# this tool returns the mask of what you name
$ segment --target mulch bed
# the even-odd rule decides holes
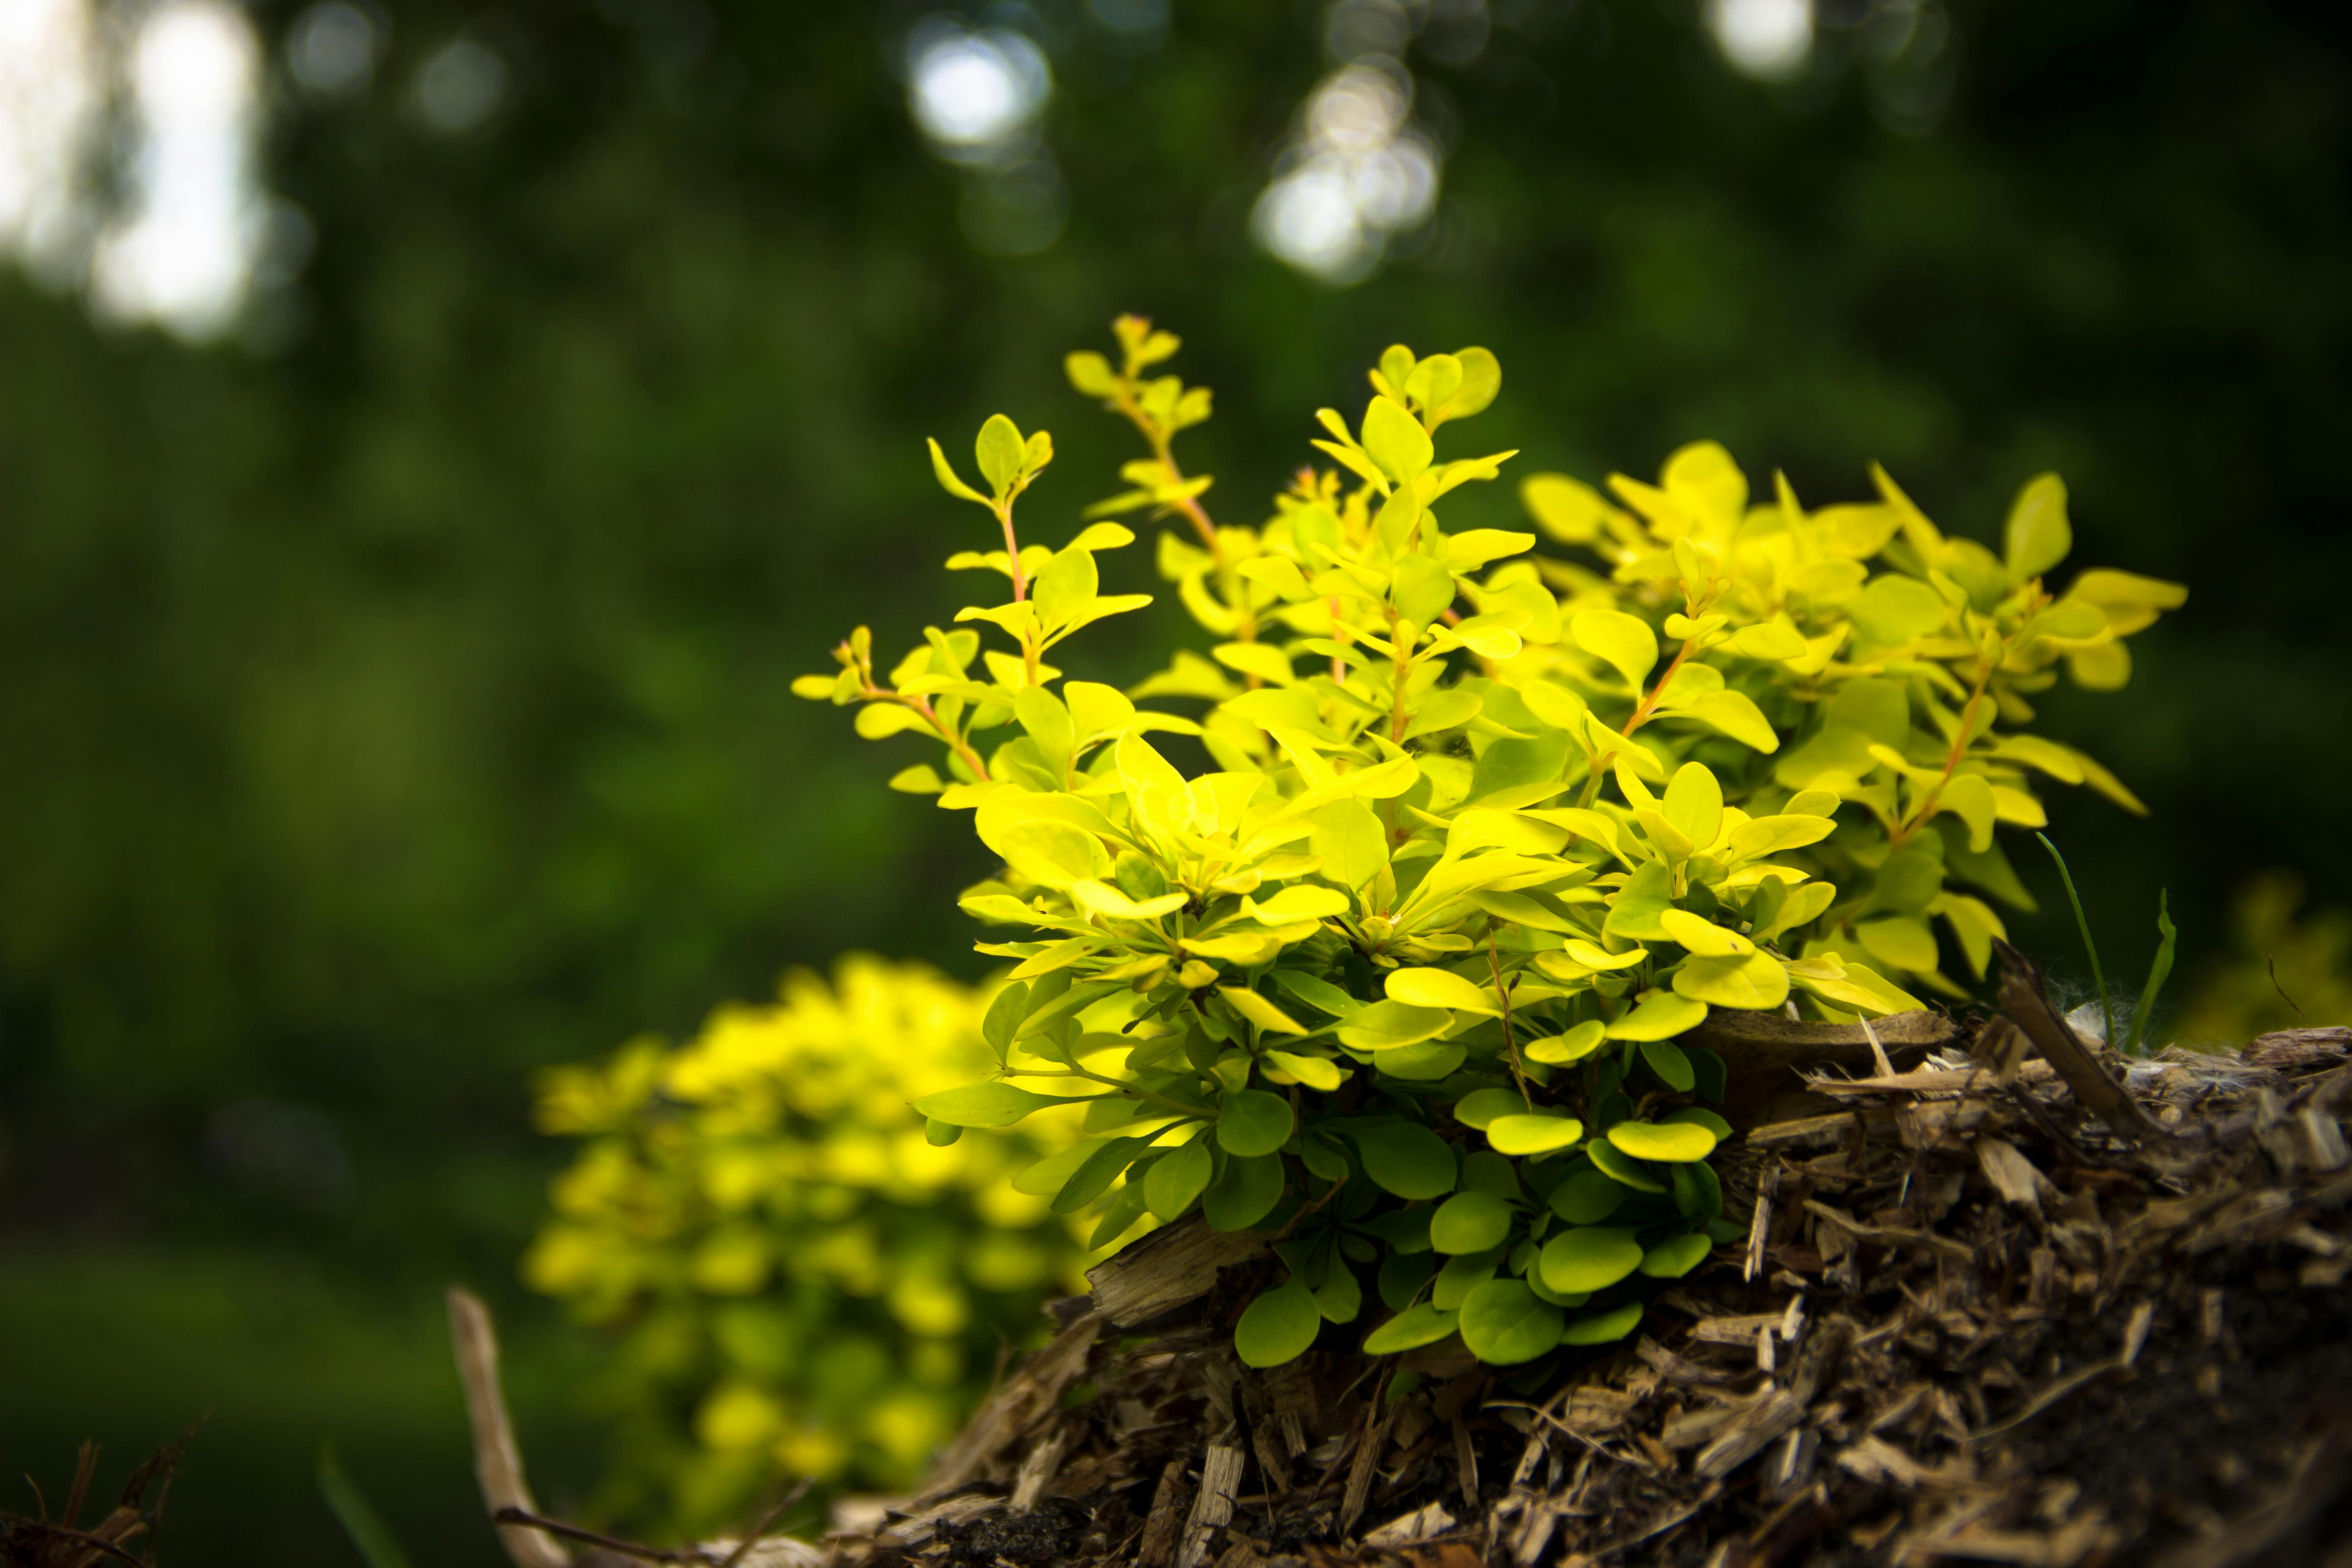
[[[1097,1271],[1095,1296],[1066,1304],[1063,1333],[1004,1383],[914,1502],[841,1511],[825,1547],[763,1541],[746,1560],[869,1568],[1035,1568],[1113,1562],[1145,1568],[1662,1564],[2020,1563],[2352,1568],[2352,1345],[2347,1345],[2352,1029],[2308,1029],[2263,1037],[2237,1054],[2173,1052],[2126,1066],[2053,1029],[2036,980],[1914,1069],[1815,1081],[1801,1115],[1752,1127],[1720,1157],[1729,1214],[1754,1216],[1751,1235],[1654,1299],[1635,1335],[1538,1387],[1440,1351],[1383,1363],[1332,1349],[1265,1374],[1239,1365],[1228,1332],[1248,1286],[1264,1272],[1246,1242],[1177,1227]]]

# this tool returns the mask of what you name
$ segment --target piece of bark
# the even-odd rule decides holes
[[[1768,1166],[1760,1175],[1743,1263],[1743,1280],[1752,1283],[1762,1270],[1780,1173],[1776,1163]]]
[[[2004,968],[2000,995],[2004,1013],[2066,1081],[2079,1105],[2117,1131],[2150,1139],[2170,1137],[2170,1132],[2154,1121],[2107,1071],[2075,1033],[2049,997],[2039,967],[1997,937],[1993,943]]]
[[[1117,1328],[1133,1328],[1150,1322],[1210,1292],[1221,1268],[1254,1259],[1266,1252],[1270,1238],[1257,1232],[1216,1232],[1196,1216],[1150,1234],[1087,1273],[1097,1312]]]
[[[1137,1552],[1137,1568],[1168,1568],[1172,1563],[1182,1523],[1186,1489],[1184,1481],[1185,1460],[1181,1457],[1167,1463],[1158,1484]]]
[[[1451,1426],[1455,1461],[1457,1488],[1467,1510],[1475,1510],[1479,1500],[1479,1481],[1475,1451],[1466,1426],[1457,1415],[1452,1419]]]
[[[1805,1089],[1800,1068],[1838,1066],[1858,1073],[1875,1070],[1880,1056],[1860,1026],[1794,1020],[1769,1013],[1718,1008],[1683,1038],[1684,1043],[1715,1049],[1726,1061],[1728,1075],[1721,1113],[1736,1127],[1751,1127],[1770,1120],[1773,1109]],[[1914,1011],[1874,1020],[1873,1028],[1888,1058],[1906,1066],[1915,1062],[1929,1049],[1952,1043],[1958,1036],[1952,1020],[1934,1012]]]
[[[1364,1414],[1365,1429],[1349,1470],[1339,1522],[1339,1532],[1343,1537],[1350,1531],[1365,1508],[1397,1411],[1395,1405],[1384,1402],[1385,1382]]]
[[[1026,1513],[1034,1510],[1045,1489],[1058,1472],[1069,1441],[1067,1426],[1058,1428],[1034,1443],[1020,1465],[1009,1507],[1013,1513]]]
[[[1246,1465],[1242,1448],[1223,1443],[1210,1446],[1203,1458],[1201,1484],[1186,1522],[1174,1568],[1202,1568],[1207,1560],[1210,1543],[1215,1532],[1224,1528],[1233,1519],[1235,1496]]]

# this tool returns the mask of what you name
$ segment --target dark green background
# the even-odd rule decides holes
[[[397,4],[392,60],[363,104],[323,110],[281,97],[268,178],[317,222],[299,328],[266,353],[94,331],[75,302],[0,280],[0,1477],[31,1470],[56,1497],[82,1436],[109,1443],[108,1477],[205,1411],[163,1541],[176,1563],[353,1563],[309,1479],[315,1444],[331,1438],[424,1563],[488,1563],[436,1312],[444,1280],[474,1280],[501,1307],[541,1490],[576,1500],[595,1456],[562,1391],[587,1350],[512,1283],[556,1149],[528,1131],[528,1073],[769,988],[778,969],[861,945],[975,971],[949,895],[985,868],[963,820],[878,787],[915,750],[868,746],[785,687],[859,617],[894,647],[961,602],[937,561],[982,538],[929,477],[922,435],[961,449],[991,410],[1053,428],[1061,455],[1027,511],[1048,539],[1109,489],[1127,440],[1063,385],[1058,358],[1134,309],[1185,333],[1184,374],[1218,389],[1218,417],[1187,442],[1224,517],[1255,521],[1328,402],[1354,402],[1381,345],[1496,348],[1507,384],[1474,443],[1523,447],[1518,468],[1646,474],[1680,441],[1717,436],[1759,478],[1783,466],[1809,501],[1861,497],[1875,457],[1948,528],[1990,539],[2016,485],[2054,466],[2073,487],[2077,558],[2189,581],[2189,607],[2144,638],[2127,694],[2050,700],[2050,727],[2110,762],[2156,808],[2145,824],[2071,795],[2053,808],[2115,968],[2136,983],[2168,885],[2189,962],[2219,943],[2230,889],[2272,865],[2344,887],[2352,641],[2346,634],[2352,72],[2341,8],[2323,4],[1958,4],[1958,88],[1927,135],[1886,130],[1834,32],[1812,80],[1768,89],[1726,68],[1684,0],[1520,0],[1470,66],[1417,65],[1430,114],[1452,129],[1444,211],[1421,254],[1344,291],[1298,278],[1252,248],[1246,213],[1320,59],[1317,7],[1281,0],[1177,0],[1172,35],[1142,56],[1114,50],[1066,0],[1044,3],[1058,86],[1046,131],[1073,196],[1061,243],[1017,262],[975,255],[957,226],[961,177],[920,144],[891,66],[909,6],[524,1],[485,11]],[[436,139],[400,107],[414,65],[469,21],[516,65],[516,97],[480,132]],[[344,1151],[346,1182],[243,1175],[205,1152],[222,1108],[260,1100]],[[1097,637],[1105,668],[1137,675],[1176,616]],[[2044,913],[2019,929],[2065,976],[2082,972],[2070,925]],[[1108,565],[1112,586],[1150,587],[1140,549]],[[1506,486],[1469,504],[1508,521]],[[294,8],[257,8],[274,40]]]

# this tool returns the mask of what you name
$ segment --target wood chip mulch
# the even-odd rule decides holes
[[[2352,1312],[2348,1310],[2352,1029],[2305,1029],[2263,1037],[2235,1054],[2182,1052],[2124,1065],[2072,1036],[2025,964],[1994,1016],[1963,1023],[1954,1047],[1907,1070],[1813,1081],[1806,1114],[1752,1127],[1720,1156],[1728,1215],[1753,1217],[1751,1234],[1654,1299],[1635,1335],[1538,1385],[1440,1351],[1392,1363],[1326,1349],[1269,1373],[1242,1368],[1228,1345],[1232,1317],[1265,1267],[1250,1241],[1178,1227],[1105,1267],[1055,1342],[1004,1383],[915,1500],[841,1508],[825,1545],[761,1542],[779,1561],[845,1568],[1035,1568],[1114,1563],[1142,1568],[1435,1568],[1633,1563],[1717,1568],[1844,1563],[2352,1567]]]

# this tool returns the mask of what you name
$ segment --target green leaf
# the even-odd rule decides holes
[[[1760,752],[1770,754],[1780,748],[1779,734],[1753,700],[1738,690],[1721,689],[1698,694],[1687,701],[1674,703],[1667,716],[1693,719],[1703,722]]]
[[[1790,984],[1782,963],[1768,952],[1755,952],[1742,957],[1724,958],[1695,956],[1686,960],[1675,973],[1674,985],[1677,996],[1696,1003],[1742,1010],[1769,1010],[1778,1007],[1786,999]]]
[[[1241,1156],[1269,1155],[1282,1147],[1293,1131],[1292,1108],[1285,1098],[1265,1090],[1246,1089],[1224,1095],[1215,1128],[1217,1142],[1230,1153]]]
[[[1107,399],[1116,396],[1118,380],[1104,354],[1091,351],[1078,351],[1068,353],[1065,360],[1066,374],[1074,389],[1086,396]]]
[[[1336,1090],[1348,1076],[1347,1071],[1327,1057],[1287,1052],[1277,1049],[1266,1049],[1263,1058],[1267,1065],[1288,1074],[1308,1088],[1326,1092]]]
[[[1516,1365],[1545,1353],[1559,1345],[1564,1321],[1562,1310],[1541,1300],[1526,1284],[1517,1279],[1494,1279],[1474,1288],[1465,1297],[1458,1314],[1458,1329],[1466,1346],[1482,1361],[1492,1365]]]
[[[1086,1243],[1087,1251],[1099,1250],[1122,1236],[1142,1217],[1146,1205],[1140,1187],[1131,1183],[1111,1197]]]
[[[1574,1172],[1553,1189],[1549,1201],[1553,1213],[1571,1225],[1595,1226],[1610,1217],[1623,1203],[1628,1188],[1598,1170]]]
[[[1501,1246],[1512,1227],[1512,1209],[1503,1199],[1486,1192],[1457,1193],[1438,1206],[1431,1220],[1431,1238],[1436,1252],[1450,1255],[1481,1252]]]
[[[1688,1123],[1707,1129],[1720,1142],[1732,1136],[1732,1127],[1721,1115],[1700,1107],[1685,1107],[1659,1119],[1664,1124]]]
[[[1606,1140],[1589,1142],[1585,1151],[1596,1167],[1612,1179],[1636,1191],[1662,1194],[1668,1191],[1666,1184],[1654,1176],[1638,1161],[1630,1157]]]
[[[1723,1204],[1719,1179],[1706,1163],[1698,1162],[1675,1164],[1670,1171],[1671,1184],[1677,1210],[1685,1218],[1696,1222],[1711,1220],[1722,1213]]]
[[[1710,1049],[1685,1047],[1685,1055],[1693,1066],[1695,1076],[1695,1091],[1703,1099],[1719,1103],[1723,1100],[1727,1088],[1727,1065],[1721,1056]]]
[[[1623,1016],[1606,1026],[1607,1038],[1638,1042],[1665,1039],[1684,1033],[1704,1022],[1707,1011],[1704,1004],[1683,996],[1660,993],[1641,1003]]]
[[[1398,1353],[1436,1342],[1453,1334],[1456,1329],[1456,1313],[1438,1310],[1432,1303],[1423,1302],[1408,1307],[1372,1331],[1364,1341],[1363,1349],[1366,1354],[1383,1355]]]
[[[1012,1126],[1032,1112],[1051,1105],[1076,1103],[1088,1097],[1060,1097],[1039,1094],[996,1080],[985,1080],[927,1095],[913,1101],[914,1109],[928,1118],[960,1127],[993,1129]]]
[[[1366,1005],[1325,980],[1293,970],[1276,969],[1271,977],[1283,989],[1303,1003],[1334,1017],[1346,1017],[1361,1009]]]
[[[1696,1085],[1696,1074],[1686,1055],[1671,1041],[1643,1041],[1639,1047],[1642,1058],[1654,1074],[1671,1089],[1678,1092],[1690,1092]]]
[[[1101,1148],[1106,1139],[1089,1139],[1029,1163],[1015,1173],[1009,1182],[1013,1191],[1030,1195],[1049,1196],[1059,1192],[1075,1173]]]
[[[1622,1340],[1640,1323],[1644,1310],[1643,1302],[1627,1303],[1607,1312],[1583,1315],[1570,1321],[1562,1332],[1561,1344],[1585,1346],[1613,1342]]]
[[[1707,1257],[1712,1248],[1707,1237],[1702,1233],[1691,1233],[1668,1240],[1651,1249],[1642,1258],[1639,1272],[1645,1277],[1664,1279],[1681,1278],[1688,1273]]]
[[[1322,875],[1351,891],[1361,888],[1390,864],[1386,833],[1376,812],[1359,799],[1334,801],[1307,814],[1311,827],[1307,848],[1323,861]]]
[[[1497,1152],[1514,1156],[1541,1155],[1571,1147],[1582,1139],[1583,1123],[1573,1118],[1540,1112],[1507,1115],[1492,1121],[1485,1130],[1490,1143]]]
[[[1381,1300],[1391,1311],[1402,1311],[1428,1283],[1440,1266],[1437,1257],[1431,1253],[1408,1254],[1391,1251],[1381,1258],[1376,1276],[1376,1288]]]
[[[1565,1231],[1546,1244],[1538,1260],[1546,1287],[1559,1294],[1596,1291],[1612,1286],[1633,1273],[1643,1261],[1643,1252],[1632,1229],[1588,1226]]]
[[[2067,512],[2067,492],[2063,479],[2056,473],[2045,473],[2030,479],[2019,492],[2008,517],[2004,532],[2005,561],[2012,578],[2019,583],[2042,575],[2061,563],[2072,550],[2073,537]]]
[[[1301,1035],[1308,1031],[1276,1005],[1262,995],[1240,986],[1221,986],[1218,993],[1234,1011],[1261,1029],[1286,1035]],[[1303,892],[1324,892],[1328,889],[1289,889]]]
[[[2134,1014],[2126,1055],[2136,1058],[2141,1055],[2147,1028],[2158,997],[2173,966],[2178,931],[2168,914],[2168,890],[2160,890],[2158,921],[2160,941],[2147,980]]]
[[[1468,1291],[1496,1276],[1501,1258],[1501,1249],[1496,1248],[1478,1253],[1456,1255],[1449,1258],[1441,1268],[1433,1287],[1432,1302],[1443,1310],[1456,1311]]]
[[[1403,405],[1386,396],[1372,398],[1364,417],[1361,432],[1361,447],[1393,483],[1408,485],[1428,468],[1433,455],[1433,447],[1428,433]]]
[[[1150,1213],[1164,1222],[1172,1222],[1186,1212],[1207,1187],[1214,1173],[1214,1162],[1207,1140],[1196,1140],[1165,1154],[1152,1165],[1143,1180],[1145,1202]]]
[[[1098,572],[1091,552],[1072,548],[1055,553],[1040,572],[1034,585],[1033,600],[1049,626],[1059,626],[1074,618],[1094,602],[1099,586]]]
[[[1496,356],[1486,348],[1475,346],[1462,349],[1454,356],[1461,369],[1461,384],[1433,411],[1432,427],[1445,420],[1472,416],[1490,405],[1500,389],[1501,373]]]
[[[1384,988],[1390,1000],[1413,1009],[1453,1009],[1498,1016],[1500,1009],[1496,993],[1450,971],[1427,968],[1401,968],[1389,973]]]
[[[1608,1129],[1607,1139],[1616,1150],[1636,1159],[1664,1163],[1705,1160],[1717,1144],[1717,1135],[1708,1127],[1690,1122],[1655,1123],[1626,1121]]]
[[[1276,1153],[1253,1156],[1228,1156],[1223,1172],[1208,1186],[1203,1198],[1203,1212],[1212,1228],[1223,1232],[1250,1228],[1266,1216],[1281,1199],[1286,1181],[1281,1157]]]
[[[984,506],[991,504],[988,499],[968,485],[956,475],[936,439],[928,439],[928,447],[938,482],[951,495]]]
[[[1295,1276],[1284,1285],[1260,1293],[1246,1308],[1235,1326],[1233,1342],[1243,1363],[1257,1369],[1277,1366],[1296,1359],[1312,1346],[1324,1320],[1315,1296],[1301,1279]]]
[[[964,1128],[927,1118],[925,1124],[926,1142],[932,1147],[944,1147],[950,1146],[961,1140]]]
[[[1097,1200],[1148,1147],[1149,1141],[1140,1137],[1114,1138],[1097,1149],[1074,1173],[1052,1200],[1051,1212],[1063,1215],[1075,1213]]]
[[[1425,626],[1438,620],[1453,602],[1457,593],[1453,576],[1444,565],[1428,556],[1414,552],[1399,559],[1393,569],[1392,599],[1400,614],[1416,626]]]
[[[1436,1038],[1453,1025],[1452,1015],[1444,1009],[1414,1006],[1392,1000],[1368,1005],[1350,1016],[1337,1032],[1340,1042],[1351,1048],[1370,1052],[1387,1051]]]
[[[1943,629],[1952,611],[1933,586],[1916,578],[1891,573],[1874,578],[1846,605],[1849,616],[1870,642],[1885,646],[1900,645]]]
[[[1467,1047],[1463,1043],[1430,1041],[1381,1051],[1375,1058],[1376,1070],[1385,1078],[1412,1082],[1436,1082],[1450,1077],[1467,1058]]]
[[[1501,1088],[1487,1088],[1475,1090],[1463,1096],[1455,1104],[1453,1110],[1454,1119],[1465,1125],[1482,1130],[1497,1118],[1524,1110],[1527,1103],[1516,1090]]]
[[[1066,889],[1078,880],[1107,880],[1112,876],[1112,862],[1097,837],[1072,823],[1042,817],[1013,817],[991,811],[995,796],[978,814],[976,826],[983,842],[1020,875],[1046,887]]]
[[[982,1024],[982,1037],[1001,1059],[1010,1048],[1018,1026],[1027,1016],[1030,1001],[1030,986],[1024,982],[1013,981],[1002,987],[992,1000]]]
[[[1567,1065],[1588,1058],[1606,1041],[1606,1026],[1599,1020],[1589,1020],[1572,1027],[1560,1036],[1528,1042],[1521,1049],[1527,1060],[1547,1065]]]
[[[1024,472],[1027,445],[1014,423],[1003,414],[992,415],[982,426],[975,443],[975,456],[978,468],[1000,499]]]
[[[1591,607],[1577,614],[1570,624],[1570,636],[1581,648],[1611,664],[1636,690],[1640,688],[1657,660],[1658,649],[1655,635],[1644,621],[1621,611]]]
[[[914,764],[893,774],[887,782],[887,787],[895,791],[918,795],[937,795],[942,793],[947,786],[935,769],[928,764]]]
[[[1349,1130],[1366,1173],[1378,1186],[1407,1201],[1439,1197],[1454,1190],[1457,1171],[1453,1149],[1426,1127],[1407,1121]]]
[[[1315,1290],[1316,1300],[1323,1318],[1328,1321],[1343,1324],[1353,1322],[1360,1313],[1362,1300],[1360,1283],[1354,1272],[1343,1260],[1333,1258],[1323,1284]]]

